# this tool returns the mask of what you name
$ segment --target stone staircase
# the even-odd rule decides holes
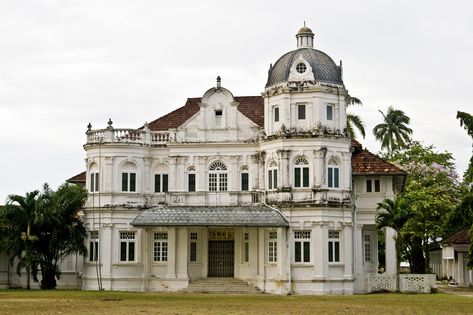
[[[260,290],[253,286],[247,284],[245,281],[233,278],[224,278],[213,277],[201,279],[191,280],[188,287],[181,290],[181,292],[190,293],[207,293],[230,294],[258,294],[262,293]]]

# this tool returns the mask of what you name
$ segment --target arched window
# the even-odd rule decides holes
[[[306,158],[302,157],[299,157],[295,160],[294,165],[294,187],[309,187],[309,164]]]
[[[339,162],[337,158],[333,156],[329,159],[328,163],[327,174],[327,179],[328,187],[331,188],[339,188],[340,175],[339,166]]]
[[[121,191],[124,192],[136,192],[136,182],[137,168],[135,164],[130,162],[127,162],[122,166],[121,171]]]
[[[277,188],[277,168],[278,166],[276,161],[272,160],[271,160],[268,165],[268,190],[272,190]]]
[[[227,168],[225,164],[223,162],[219,161],[215,161],[210,165],[209,170],[209,191],[227,191]]]

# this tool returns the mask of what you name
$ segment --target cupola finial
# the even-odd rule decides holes
[[[314,33],[313,33],[311,29],[306,26],[306,22],[304,20],[304,26],[300,29],[296,35],[297,41],[297,48],[313,48]]]
[[[221,88],[221,77],[219,76],[217,76],[217,81],[216,79],[217,83],[217,88]]]

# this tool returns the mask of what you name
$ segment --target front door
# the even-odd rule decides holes
[[[210,240],[208,246],[208,277],[234,277],[234,240]]]

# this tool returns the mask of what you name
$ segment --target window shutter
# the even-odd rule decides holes
[[[130,190],[131,192],[135,192],[136,190],[136,173],[130,173]]]
[[[128,191],[128,173],[122,173],[122,191]]]
[[[303,167],[303,187],[309,187],[309,168],[305,167],[304,169]]]
[[[155,174],[155,191],[156,193],[161,192],[161,178],[160,174]]]
[[[168,192],[168,174],[163,174],[162,177],[163,177],[162,180],[163,183],[162,184],[163,187],[162,192]]]
[[[300,167],[296,167],[294,170],[294,186],[297,187],[301,187],[301,176],[300,171],[301,171]]]

